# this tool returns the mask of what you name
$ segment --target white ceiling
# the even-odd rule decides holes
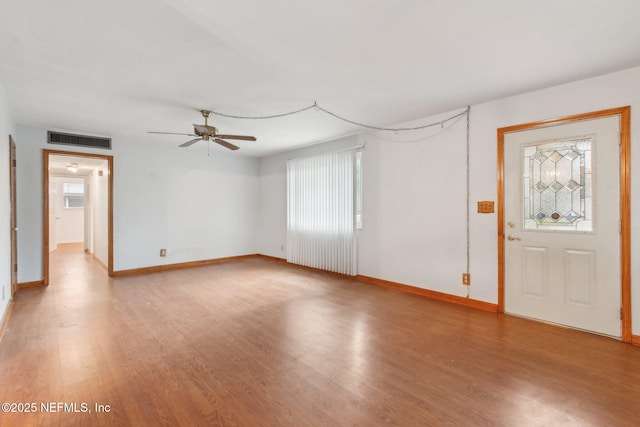
[[[97,158],[63,155],[52,155],[49,156],[49,173],[56,175],[86,176],[91,174],[95,169],[100,168],[107,169],[106,160]],[[74,163],[75,163],[77,168],[77,172],[70,172],[66,167]]]
[[[16,122],[101,135],[180,144],[190,137],[148,135],[146,131],[192,132],[192,123],[201,123],[200,108],[245,116],[276,114],[305,107],[317,101],[320,106],[353,120],[383,127],[499,98],[640,65],[640,0],[331,0],[316,1],[286,0],[108,0],[0,0],[0,79]],[[296,116],[267,120],[242,120],[213,117],[211,122],[221,133],[255,135],[259,142],[237,141],[241,149],[237,154],[259,156],[356,132],[358,128],[312,109]],[[201,142],[190,149],[207,148]]]

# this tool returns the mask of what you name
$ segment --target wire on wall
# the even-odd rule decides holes
[[[470,268],[470,106],[468,106],[466,110],[466,273],[469,274]],[[466,286],[467,290],[467,294],[466,297],[469,298],[470,294],[470,286]]]
[[[468,112],[468,108],[461,112],[452,116],[439,121],[423,125],[408,127],[382,127],[361,123],[344,117],[326,109],[314,102],[312,105],[289,112],[277,114],[261,116],[246,116],[234,115],[212,111],[209,113],[223,117],[235,119],[248,119],[255,120],[279,118],[298,114],[313,109],[324,113],[342,121],[361,127],[381,131],[391,131],[395,132],[406,131],[413,131],[440,125],[442,127],[448,122],[469,113]]]
[[[210,111],[211,114],[217,115],[223,117],[237,119],[254,119],[254,120],[279,118],[292,115],[298,114],[308,110],[313,109],[318,105],[314,101],[314,104],[294,111],[271,115],[261,116],[246,116],[232,115],[218,112],[214,111]]]

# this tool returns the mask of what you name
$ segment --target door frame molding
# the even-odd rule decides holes
[[[108,191],[108,257],[107,268],[109,276],[113,276],[114,272],[113,267],[113,170],[113,156],[80,152],[75,152],[44,149],[43,152],[43,255],[43,285],[48,287],[49,281],[49,197],[49,155],[57,155],[94,158],[102,159],[107,161],[109,190]]]
[[[10,297],[14,296],[17,290],[18,285],[17,276],[17,191],[17,147],[14,139],[12,135],[9,135],[9,163],[10,205],[10,278],[11,282]]]
[[[497,139],[498,219],[498,313],[504,313],[505,307],[505,252],[504,211],[504,148],[505,134],[509,133],[546,127],[611,116],[618,116],[620,120],[620,211],[621,231],[620,235],[621,289],[621,340],[628,343],[632,342],[631,301],[631,217],[630,168],[631,164],[630,155],[630,106],[615,108],[551,119],[515,125],[497,129]]]

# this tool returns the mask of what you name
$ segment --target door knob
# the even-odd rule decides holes
[[[514,235],[513,234],[509,234],[507,237],[508,240],[511,241],[517,240],[520,241],[521,239],[521,238]]]

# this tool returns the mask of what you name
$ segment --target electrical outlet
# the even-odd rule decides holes
[[[284,247],[285,249],[284,245],[281,245],[281,251],[284,251]]]
[[[160,249],[160,255],[161,257],[165,257],[166,255],[166,249]]]
[[[465,285],[469,286],[471,283],[471,277],[469,273],[463,273],[462,276],[462,284]]]

